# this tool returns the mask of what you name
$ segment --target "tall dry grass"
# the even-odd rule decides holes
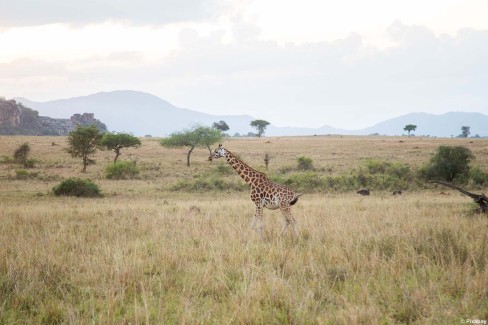
[[[416,192],[397,197],[377,192],[367,198],[352,193],[306,194],[293,208],[298,224],[298,237],[278,237],[282,216],[276,211],[265,211],[266,233],[264,242],[250,227],[254,208],[246,192],[211,192],[191,193],[167,191],[167,184],[214,167],[212,163],[203,162],[207,154],[203,150],[194,156],[194,167],[184,167],[184,150],[162,150],[152,138],[140,150],[130,152],[140,165],[146,165],[145,178],[131,181],[109,181],[103,179],[103,164],[112,157],[103,151],[97,155],[98,165],[89,167],[87,176],[99,183],[106,197],[99,199],[59,198],[48,193],[59,180],[39,179],[16,180],[11,177],[15,166],[0,164],[0,323],[315,323],[326,324],[419,323],[458,324],[463,319],[488,319],[488,241],[486,216],[473,214],[468,199],[452,191],[435,189]],[[304,155],[313,157],[315,164],[329,166],[335,170],[350,167],[368,155],[365,146],[377,156],[397,158],[402,145],[397,138],[375,139],[365,138],[366,144],[355,138],[318,139],[314,137],[229,142],[246,161],[258,163],[262,153],[276,145],[270,168],[280,168],[296,157]],[[62,143],[61,138],[33,138],[27,138],[32,148],[32,156],[40,161],[36,170],[50,176],[80,176],[81,163],[66,156],[52,141]],[[0,137],[0,157],[8,155],[19,139],[15,137]],[[431,147],[435,149],[440,140],[426,139],[429,144],[416,149],[427,157]],[[410,164],[422,164],[421,158],[405,154]],[[479,162],[487,158],[481,145],[477,150]],[[331,151],[345,156],[341,159],[329,158]]]

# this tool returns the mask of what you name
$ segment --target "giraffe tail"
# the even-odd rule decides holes
[[[303,193],[301,194],[296,194],[294,198],[293,198],[291,202],[290,200],[290,205],[294,205],[298,200],[299,197],[303,195]]]

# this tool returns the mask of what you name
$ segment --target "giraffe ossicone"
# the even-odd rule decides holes
[[[251,200],[256,204],[256,212],[253,219],[252,228],[257,229],[262,237],[264,228],[263,213],[264,208],[273,210],[278,209],[282,212],[284,219],[283,227],[281,233],[282,235],[290,224],[292,228],[293,234],[296,235],[296,221],[293,216],[291,210],[291,206],[295,204],[301,194],[296,193],[286,185],[272,182],[265,174],[254,169],[243,162],[220,144],[208,159],[211,160],[224,157],[243,180],[251,186]]]

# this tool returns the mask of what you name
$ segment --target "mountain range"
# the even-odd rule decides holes
[[[212,115],[174,106],[170,103],[156,96],[142,92],[126,90],[102,92],[86,96],[42,102],[36,102],[23,98],[15,98],[15,100],[30,108],[37,110],[40,115],[56,118],[65,118],[74,114],[87,112],[95,114],[96,118],[106,123],[110,131],[129,132],[137,136],[149,135],[156,136],[164,136],[176,131],[191,127],[196,124],[208,125],[223,120],[229,125],[230,129],[227,133],[231,135],[237,133],[245,135],[256,130],[248,124],[257,118],[247,115]],[[368,135],[372,134],[389,135],[400,135],[404,134],[403,128],[408,124],[418,125],[415,134],[442,137],[456,136],[461,133],[461,126],[469,126],[472,135],[488,136],[488,116],[480,113],[450,112],[439,115],[424,113],[412,113],[384,121],[370,127],[359,130],[349,130],[337,129],[327,125],[317,128],[277,127],[271,124],[266,130],[266,135],[273,136],[316,135],[330,134],[353,135]]]

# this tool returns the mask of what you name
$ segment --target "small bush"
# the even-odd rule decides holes
[[[295,167],[291,166],[285,166],[280,168],[279,167],[278,173],[281,174],[287,174],[292,172],[296,170]]]
[[[469,177],[474,184],[479,185],[483,185],[488,183],[488,173],[485,172],[478,167],[475,167],[471,169],[469,173]]]
[[[369,160],[366,164],[366,168],[362,168],[358,171],[353,171],[347,174],[332,176],[327,176],[318,170],[299,172],[292,172],[286,167],[280,169],[278,175],[270,175],[270,180],[280,183],[285,184],[300,192],[310,192],[326,190],[341,191],[349,191],[354,190],[360,187],[378,190],[410,189],[418,184],[414,171],[411,170],[409,166],[401,162],[388,162]]]
[[[88,180],[76,178],[70,178],[65,180],[58,185],[53,188],[54,195],[59,196],[65,196],[88,197],[100,197],[101,195],[99,187],[95,184]]]
[[[390,164],[390,163],[386,161],[382,161],[374,159],[367,159],[365,163],[365,167],[366,167],[370,174],[382,174],[386,173],[387,170]]]
[[[30,176],[29,172],[27,170],[23,169],[19,169],[15,170],[16,175],[16,179],[24,180],[29,178]]]
[[[15,163],[15,162],[14,158],[9,157],[5,156],[4,155],[0,161],[0,163],[5,164],[11,164]]]
[[[24,143],[16,149],[13,156],[16,162],[23,165],[25,167],[27,167],[26,164],[28,160],[28,155],[31,149],[28,143]]]
[[[223,164],[219,164],[215,169],[218,174],[223,175],[233,175],[235,172],[233,168],[229,165]]]
[[[297,159],[298,165],[299,166],[297,166],[299,170],[310,170],[314,169],[313,162],[311,158],[303,156],[302,156]]]
[[[24,167],[27,168],[34,168],[35,166],[35,162],[37,162],[33,159],[27,159],[24,163]]]
[[[324,177],[315,172],[305,172],[293,173],[286,176],[276,175],[278,176],[271,176],[270,179],[275,182],[287,185],[294,189],[296,191],[304,193],[310,193],[310,192],[323,190],[329,187],[328,177]]]
[[[107,166],[106,171],[106,179],[113,179],[117,180],[124,179],[132,179],[136,177],[139,173],[139,169],[135,163],[128,161],[118,162],[118,163]]]
[[[393,176],[400,178],[405,178],[409,176],[411,172],[409,166],[401,162],[382,161],[374,159],[367,159],[365,165],[365,166],[371,175],[381,174]]]

